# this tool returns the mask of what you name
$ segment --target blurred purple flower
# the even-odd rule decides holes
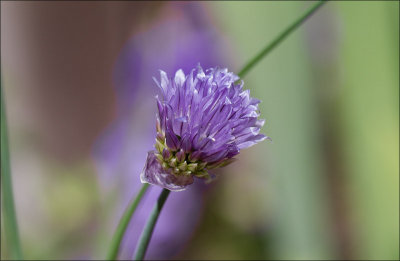
[[[122,51],[116,62],[114,73],[114,82],[117,99],[117,115],[115,120],[100,138],[94,149],[94,156],[103,192],[118,192],[121,198],[114,212],[112,233],[130,199],[137,193],[141,186],[139,175],[146,159],[147,151],[153,146],[155,133],[154,126],[154,117],[156,110],[153,100],[157,89],[152,81],[152,77],[160,67],[171,73],[180,68],[188,71],[199,63],[209,67],[221,64],[222,59],[221,42],[205,18],[201,4],[193,3],[174,4],[173,14],[145,32],[134,36]],[[194,230],[195,225],[199,220],[203,203],[202,193],[203,189],[200,183],[192,189],[181,193],[172,193],[169,200],[166,204],[156,226],[147,254],[148,259],[165,259],[170,258],[178,252],[185,244]],[[131,258],[134,247],[161,189],[152,186],[135,214],[122,243],[120,250],[119,258],[124,259]]]
[[[155,80],[162,93],[162,101],[156,96],[158,111],[157,123],[156,150],[149,152],[146,164],[141,176],[142,181],[174,191],[181,191],[194,182],[194,177],[204,179],[208,181],[212,178],[208,170],[229,165],[241,149],[249,147],[267,138],[264,134],[259,134],[260,129],[264,124],[264,120],[259,120],[258,104],[260,101],[251,97],[249,90],[243,90],[243,81],[237,83],[240,78],[226,69],[210,68],[205,73],[199,64],[196,69],[191,70],[190,74],[185,76],[182,70],[177,71],[174,78],[169,78],[165,72],[161,71],[161,77],[160,81]]]

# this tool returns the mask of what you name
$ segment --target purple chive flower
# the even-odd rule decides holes
[[[116,95],[116,118],[99,138],[94,149],[94,157],[101,187],[101,193],[105,200],[111,196],[117,197],[110,214],[108,231],[110,240],[113,233],[124,210],[133,196],[139,191],[141,184],[138,176],[143,167],[143,163],[146,159],[146,152],[153,146],[156,133],[152,117],[156,112],[156,106],[153,106],[153,96],[157,93],[158,89],[151,79],[157,69],[162,67],[167,73],[172,73],[181,68],[185,71],[190,71],[199,61],[202,65],[210,67],[216,64],[233,63],[226,60],[227,55],[221,47],[226,45],[220,35],[210,23],[202,2],[169,2],[163,5],[169,15],[164,15],[145,31],[134,35],[125,45],[116,61],[113,79]],[[183,249],[195,231],[201,219],[205,203],[204,193],[206,188],[200,183],[183,192],[171,194],[157,223],[146,257],[151,260],[165,260],[173,257]],[[137,210],[121,244],[119,256],[121,260],[131,258],[136,244],[155,202],[161,191],[161,187],[151,186]],[[160,38],[165,40],[160,49]]]
[[[213,68],[203,71],[200,65],[186,76],[182,70],[177,71],[174,78],[169,78],[165,72],[160,72],[161,77],[160,82],[154,79],[162,93],[162,99],[156,96],[158,112],[156,123],[156,129],[157,133],[155,146],[156,150],[148,153],[147,161],[141,175],[141,182],[160,186],[173,191],[183,190],[194,181],[194,177],[210,181],[213,177],[209,170],[227,165],[234,161],[233,157],[239,153],[240,149],[249,147],[263,140],[267,137],[259,132],[265,121],[259,119],[258,103],[261,101],[251,97],[249,90],[243,90],[243,81],[239,82],[239,77],[225,69]]]

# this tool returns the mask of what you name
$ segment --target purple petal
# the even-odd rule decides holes
[[[189,157],[189,160],[194,161],[196,161],[200,159],[203,153],[202,151],[196,151],[192,153],[191,153]]]
[[[173,150],[177,150],[179,147],[180,143],[178,139],[172,130],[168,129],[166,131],[166,142],[168,147]]]
[[[168,85],[169,81],[167,75],[164,71],[160,70],[160,76],[161,80],[160,85],[162,90],[164,94],[166,94],[168,90]]]
[[[222,160],[228,153],[227,149],[215,152],[208,156],[203,158],[204,161],[207,162],[212,162],[210,163]]]
[[[266,136],[262,134],[257,134],[259,135],[252,136],[246,139],[238,144],[238,148],[242,149],[247,148],[256,144],[268,138]]]
[[[155,154],[154,156],[154,151],[149,151],[145,166],[140,176],[141,182],[159,186],[172,191],[182,191],[186,189],[186,187],[194,182],[193,176],[178,176],[174,175],[163,169],[157,160]]]
[[[185,81],[185,76],[184,72],[180,69],[176,72],[175,76],[175,80],[174,78],[175,83],[179,86],[182,86]]]
[[[182,138],[181,142],[181,146],[183,149],[185,153],[189,153],[191,151],[192,147],[190,137],[190,133],[185,134]]]

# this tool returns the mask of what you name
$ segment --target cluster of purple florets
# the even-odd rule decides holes
[[[199,66],[186,75],[181,69],[177,71],[174,78],[169,78],[165,72],[161,71],[161,77],[160,82],[154,79],[162,92],[162,98],[157,97],[157,105],[158,109],[157,124],[156,151],[150,152],[148,161],[142,174],[142,181],[158,185],[173,190],[180,190],[193,182],[193,177],[210,180],[212,177],[207,170],[225,166],[232,162],[241,149],[249,147],[263,140],[267,137],[259,132],[265,121],[259,119],[258,103],[261,101],[251,97],[249,90],[243,90],[243,82],[239,81],[239,77],[225,69],[212,68],[205,71]],[[145,173],[151,171],[164,173]],[[148,164],[159,164],[159,166],[152,166]]]

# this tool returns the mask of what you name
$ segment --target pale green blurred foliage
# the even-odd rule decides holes
[[[351,206],[352,222],[355,232],[355,248],[360,259],[396,259],[399,255],[399,120],[399,2],[368,2],[363,4],[357,3],[347,3],[337,4],[337,12],[341,13],[345,25],[344,34],[340,55],[342,79],[337,111],[341,119],[340,126],[345,162],[348,172],[349,192],[348,196]]]

